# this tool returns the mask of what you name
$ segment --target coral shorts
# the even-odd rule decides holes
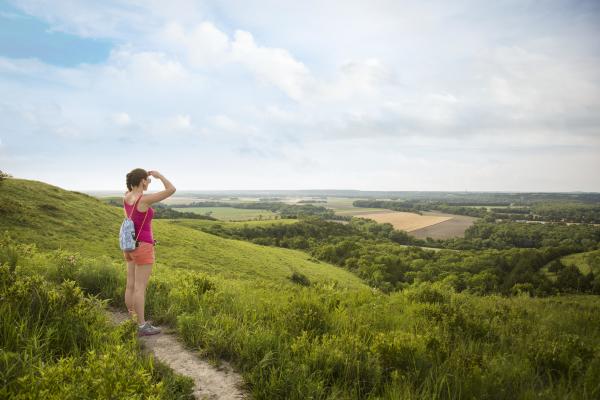
[[[140,242],[139,246],[134,250],[130,252],[123,252],[125,260],[129,262],[133,261],[136,265],[153,264],[155,260],[154,245],[150,243],[146,242]]]

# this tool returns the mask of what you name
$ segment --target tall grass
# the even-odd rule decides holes
[[[600,303],[596,296],[574,296],[539,299],[522,296],[511,298],[459,294],[442,285],[426,283],[389,296],[372,289],[356,290],[320,282],[303,285],[253,281],[231,280],[194,271],[164,267],[155,269],[149,283],[146,308],[147,318],[175,328],[188,346],[213,359],[222,358],[232,361],[242,373],[255,399],[456,399],[573,398],[592,399],[600,397]],[[101,258],[92,259],[62,251],[46,253],[14,243],[11,257],[17,257],[16,272],[30,276],[41,286],[39,275],[60,285],[65,300],[80,297],[74,282],[95,296],[86,302],[112,303],[122,309],[125,273],[124,264]],[[53,339],[50,332],[31,341],[29,354],[85,353],[86,349],[97,347],[101,340],[87,337],[90,327],[102,322],[84,308],[67,318],[80,318],[68,336]],[[42,318],[37,310],[47,303],[43,296],[20,310],[36,321]],[[95,355],[92,360],[80,364],[81,368],[103,368]],[[117,368],[134,368],[118,357],[109,360]],[[3,321],[10,343],[16,343],[18,335]],[[73,366],[65,364],[60,367],[76,373]],[[25,292],[29,298],[36,299],[35,291]],[[49,380],[67,379],[59,373]],[[65,328],[55,322],[56,332]]]
[[[7,252],[2,252],[0,270],[0,398],[23,399],[81,399],[85,398],[104,399],[126,398],[149,399],[191,399],[192,384],[191,379],[176,375],[164,365],[155,363],[152,357],[141,355],[136,338],[138,329],[132,320],[116,328],[110,325],[103,311],[108,301],[84,294],[75,281],[67,279],[58,284],[48,281],[42,274],[25,274],[20,268],[6,263]],[[19,246],[13,246],[8,258],[12,259],[13,251]]]
[[[228,240],[196,231],[193,223],[161,220],[154,227],[160,243],[147,294],[146,318],[176,329],[188,346],[211,358],[228,358],[242,373],[256,399],[591,399],[600,398],[600,301],[598,296],[559,296],[544,298],[459,295],[442,284],[424,284],[388,295],[369,288],[354,275],[324,262],[315,262],[303,253]],[[182,398],[188,394],[185,381],[137,354],[133,322],[118,329],[109,328],[100,311],[108,304],[125,309],[123,302],[126,268],[114,239],[123,213],[92,198],[38,182],[13,179],[6,181],[0,194],[0,229],[7,230],[17,241],[0,234],[1,293],[0,310],[0,398],[19,395],[23,398],[120,397],[109,388],[148,398]],[[108,390],[99,387],[108,381]]]

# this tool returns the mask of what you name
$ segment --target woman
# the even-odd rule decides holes
[[[154,261],[154,241],[152,232],[151,221],[155,211],[150,207],[152,204],[163,200],[175,193],[176,189],[168,180],[157,171],[147,171],[138,167],[126,175],[126,184],[129,191],[125,193],[124,202],[125,213],[134,221],[135,232],[139,245],[136,249],[130,252],[123,252],[127,265],[127,281],[125,295],[125,303],[133,319],[137,314],[138,328],[138,335],[142,336],[160,333],[160,329],[153,326],[144,319],[145,295],[147,285]],[[151,194],[142,193],[147,190],[151,180],[150,176],[160,179],[166,188],[162,191]]]

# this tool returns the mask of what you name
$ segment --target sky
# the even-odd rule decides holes
[[[125,190],[125,174],[135,167],[159,171],[180,190],[356,189],[365,190],[524,191],[600,191],[600,1],[586,1],[406,1],[394,0],[294,1],[268,0],[238,1],[140,0],[76,1],[0,0],[0,169],[16,177],[43,181],[71,190]],[[150,189],[162,189],[158,181]]]

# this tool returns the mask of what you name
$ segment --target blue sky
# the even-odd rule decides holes
[[[600,191],[600,9],[598,1],[373,1],[184,1],[0,1],[0,169],[18,177],[41,180],[72,190],[122,190],[126,172],[136,167],[159,170],[181,190],[282,189]]]

